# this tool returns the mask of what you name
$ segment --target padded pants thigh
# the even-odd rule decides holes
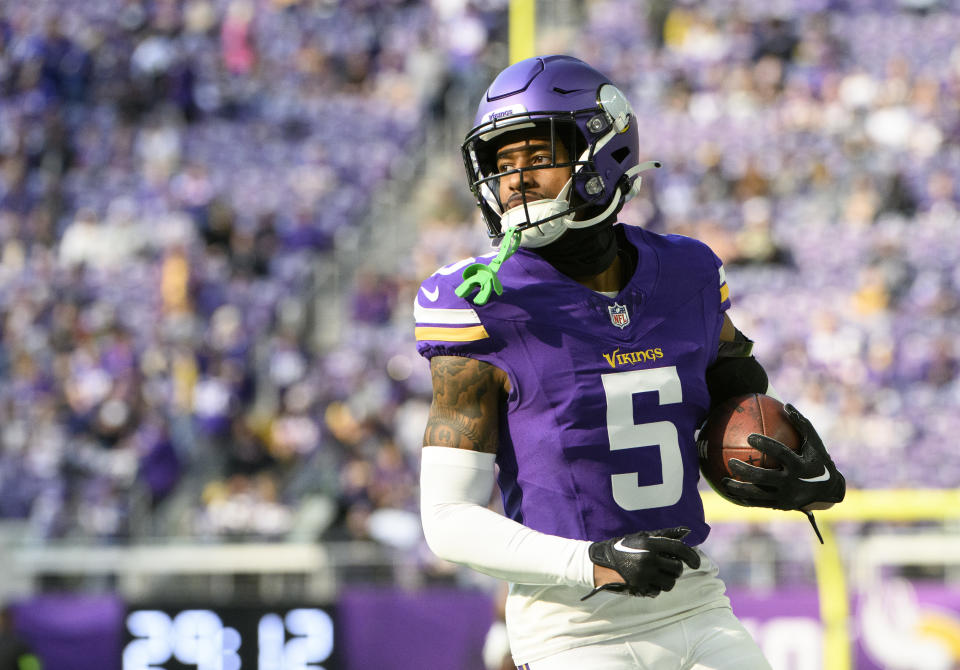
[[[619,670],[771,670],[759,647],[748,632],[728,608],[717,608],[700,613],[635,637],[571,649],[521,666],[521,670]]]

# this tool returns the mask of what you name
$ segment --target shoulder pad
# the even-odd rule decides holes
[[[455,290],[461,281],[462,270],[479,259],[469,258],[458,262],[445,266],[423,281],[418,290],[414,305],[415,333],[417,342],[471,342],[485,339],[489,337],[474,306],[466,300],[457,296]]]

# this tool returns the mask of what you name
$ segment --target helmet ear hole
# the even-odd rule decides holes
[[[630,149],[627,147],[622,147],[610,153],[612,157],[619,163],[623,163],[626,158],[630,155]]]

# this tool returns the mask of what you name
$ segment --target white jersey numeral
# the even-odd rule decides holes
[[[607,427],[610,449],[618,450],[654,446],[659,448],[662,471],[661,483],[642,486],[638,484],[638,471],[611,475],[614,501],[622,508],[632,511],[670,506],[678,502],[682,494],[683,478],[683,466],[677,427],[670,421],[661,421],[635,424],[633,414],[633,395],[642,392],[658,392],[660,406],[682,402],[681,382],[675,366],[601,374],[607,405]]]

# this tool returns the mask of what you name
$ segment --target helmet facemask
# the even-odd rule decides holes
[[[463,145],[462,150],[471,189],[481,210],[491,238],[502,238],[505,229],[515,226],[520,230],[527,230],[536,226],[549,227],[558,225],[560,217],[569,216],[571,208],[570,195],[574,171],[589,167],[584,162],[577,160],[577,146],[584,144],[576,139],[576,127],[572,122],[559,120],[547,115],[541,120],[532,120],[529,114],[519,114],[496,119],[469,136]],[[551,159],[545,164],[512,168],[499,172],[497,152],[506,145],[526,140],[546,140]],[[554,198],[543,200],[530,200],[527,194],[529,172],[568,167],[572,176]],[[510,209],[501,199],[501,179],[513,178],[518,180],[521,204]],[[566,154],[567,160],[562,160],[561,154]]]

